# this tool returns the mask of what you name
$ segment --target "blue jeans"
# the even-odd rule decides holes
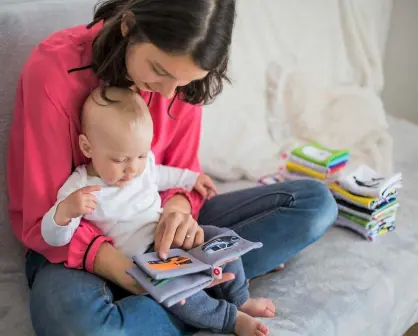
[[[129,295],[121,289],[98,277],[85,271],[69,269],[60,264],[52,264],[39,254],[31,251],[27,254],[26,271],[29,285],[31,289],[30,304],[31,317],[36,334],[41,336],[88,335],[112,336],[123,335],[148,335],[171,336],[182,335],[191,329],[149,297]],[[288,182],[220,195],[205,204],[200,213],[199,221],[200,225],[212,225],[231,228],[244,238],[263,242],[264,247],[244,255],[242,259],[247,278],[252,278],[272,270],[287,261],[303,249],[321,237],[333,223],[337,215],[336,203],[327,188],[319,182],[306,180]]]

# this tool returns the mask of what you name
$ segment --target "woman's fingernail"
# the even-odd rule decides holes
[[[160,255],[161,259],[166,260],[167,258],[167,254],[165,253],[160,253]]]

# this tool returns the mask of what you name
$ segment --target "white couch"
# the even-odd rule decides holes
[[[278,313],[276,318],[266,321],[272,331],[272,335],[289,336],[305,335],[338,336],[400,336],[413,324],[418,321],[418,292],[416,288],[418,277],[418,249],[417,245],[418,231],[416,220],[418,216],[416,189],[418,185],[418,156],[412,146],[416,141],[418,127],[401,120],[389,119],[395,143],[395,169],[403,171],[406,183],[402,195],[398,229],[375,243],[370,243],[347,231],[337,228],[331,229],[324,238],[293,259],[283,272],[266,276],[251,282],[251,293],[271,297],[277,303]],[[0,1],[0,64],[2,76],[0,83],[0,208],[0,335],[33,335],[28,312],[28,296],[23,265],[23,250],[13,237],[8,224],[5,162],[9,124],[11,120],[16,83],[21,68],[31,48],[50,33],[64,27],[89,22],[94,0],[19,0]],[[263,80],[267,60],[262,56],[257,60],[258,48],[275,43],[277,31],[272,30],[269,36],[260,36],[258,43],[249,51],[253,56],[253,64],[244,62],[237,54],[233,59],[235,72],[239,69],[261,86],[250,90],[239,84],[226,92],[224,102],[234,96],[243,95],[246,106],[239,107],[250,109],[254,114],[244,113],[243,118],[254,118],[254,129],[246,129],[246,135],[253,138],[253,142],[245,146],[254,146],[253,150],[266,144],[269,136],[266,126],[259,122],[263,118],[261,101],[264,93]],[[249,20],[247,28],[258,27],[265,32],[269,25],[263,18],[268,9],[271,18],[281,6],[274,5],[286,2],[270,0],[239,0],[239,15]],[[233,139],[229,139],[230,148],[237,153],[233,162],[224,162],[221,155],[212,170],[220,177],[224,176],[219,167],[225,168],[225,177],[232,179],[244,175],[244,168],[252,165],[253,173],[259,166],[243,159],[246,148],[241,148]],[[311,26],[316,18],[308,16],[316,9],[312,1],[293,0],[285,7],[289,12],[277,16],[296,30],[305,29],[292,22],[293,11],[307,6],[306,12],[294,16],[300,18],[306,17]],[[202,161],[209,170],[212,157],[209,152],[211,115],[205,116]],[[253,182],[238,181],[219,185],[222,191],[253,185]],[[214,105],[207,112],[219,117],[230,111],[221,108],[222,102]],[[243,24],[238,24],[238,43],[244,43],[247,32],[242,30]],[[327,0],[316,0],[315,4],[322,6],[327,5]],[[236,50],[245,50],[246,46],[242,44],[235,46]],[[379,91],[381,80],[372,81]],[[277,144],[269,148],[272,154],[277,148]],[[349,2],[340,0],[339,4],[343,6]],[[243,12],[251,8],[256,9],[251,13]],[[253,92],[253,102],[248,98]]]

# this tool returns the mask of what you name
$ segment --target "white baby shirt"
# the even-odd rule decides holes
[[[94,212],[83,217],[99,227],[105,236],[112,238],[114,245],[126,255],[130,257],[138,253],[144,253],[154,241],[154,232],[162,211],[159,191],[175,188],[183,188],[189,190],[193,188],[199,174],[188,170],[165,166],[155,164],[155,158],[152,152],[148,154],[146,167],[143,173],[121,187],[108,186],[101,178],[88,176],[85,165],[78,167],[59,190],[56,204],[47,212],[42,221],[41,230],[43,238],[51,246],[63,246],[69,243],[80,222],[81,217],[73,219],[67,226],[59,226],[54,222],[54,217],[58,204],[73,192],[83,187],[93,185],[99,185],[102,189],[94,194],[97,198],[98,203]]]

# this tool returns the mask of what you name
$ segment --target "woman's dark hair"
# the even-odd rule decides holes
[[[176,89],[176,96],[185,101],[192,104],[209,103],[223,90],[223,80],[230,81],[226,75],[230,45],[235,16],[235,0],[102,0],[96,5],[95,10],[94,20],[89,27],[104,19],[107,23],[93,42],[93,58],[92,69],[103,82],[105,87],[112,86],[129,87],[134,84],[129,78],[126,71],[125,56],[128,44],[132,43],[149,42],[167,53],[177,55],[190,54],[198,67],[209,72],[204,79],[194,81],[187,85]],[[121,32],[121,24],[127,13],[135,17],[125,38]]]

